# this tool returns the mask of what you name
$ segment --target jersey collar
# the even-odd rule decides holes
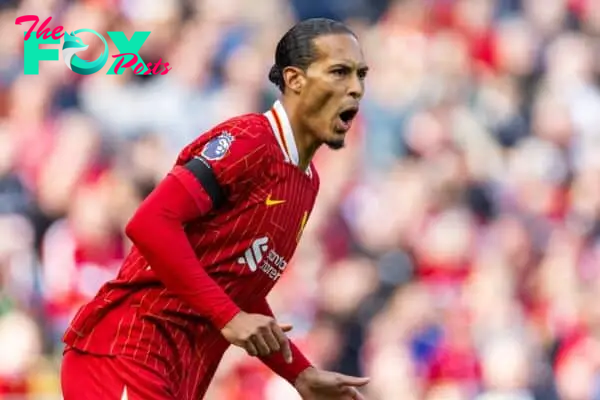
[[[297,166],[299,162],[299,157],[294,135],[286,112],[283,106],[279,100],[277,100],[269,111],[266,112],[265,115],[269,121],[274,134],[279,144],[287,163],[288,161]]]
[[[291,163],[297,167],[299,163],[299,155],[295,140],[289,119],[283,106],[279,100],[276,100],[271,109],[264,114],[268,120],[286,161]],[[312,177],[311,167],[310,163],[305,172],[307,175]]]

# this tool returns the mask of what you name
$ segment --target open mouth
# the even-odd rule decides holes
[[[349,130],[352,124],[353,119],[354,119],[358,112],[358,107],[352,107],[348,108],[343,111],[339,114],[339,124],[342,130],[345,131]]]

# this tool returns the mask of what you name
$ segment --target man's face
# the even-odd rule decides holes
[[[316,50],[316,58],[305,71],[305,81],[300,94],[300,106],[305,126],[322,142],[335,150],[343,147],[346,133],[350,128],[358,110],[359,102],[364,92],[364,81],[367,71],[367,67],[359,44],[356,38],[349,34],[334,34],[317,37],[313,42]]]

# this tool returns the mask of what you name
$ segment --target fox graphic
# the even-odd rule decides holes
[[[65,32],[63,48],[62,47],[63,58],[68,68],[77,73],[85,75],[93,74],[103,68],[108,58],[108,45],[103,36],[90,29],[81,29],[71,33]],[[82,32],[89,32],[94,34],[102,40],[104,44],[104,50],[98,59],[91,61],[87,61],[80,58],[76,55],[76,53],[87,50],[89,46],[84,43],[81,38],[77,37],[76,35]]]

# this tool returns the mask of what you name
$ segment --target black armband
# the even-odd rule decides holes
[[[218,208],[225,202],[226,198],[224,192],[219,184],[212,168],[206,160],[200,156],[195,156],[183,166],[190,171],[205,190],[211,199],[214,208]]]

